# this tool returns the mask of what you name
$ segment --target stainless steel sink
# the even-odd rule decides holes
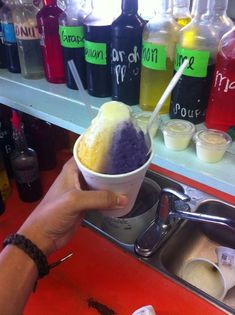
[[[222,302],[205,293],[205,292],[193,286],[181,278],[181,271],[182,267],[186,261],[192,258],[206,258],[216,262],[215,248],[220,245],[230,247],[235,249],[235,233],[224,226],[220,226],[210,223],[195,222],[186,220],[177,220],[154,254],[147,258],[139,257],[134,250],[134,243],[126,243],[122,242],[110,234],[104,231],[103,226],[103,216],[95,212],[89,214],[84,221],[84,225],[91,227],[108,239],[148,265],[167,276],[174,281],[185,287],[210,302],[230,313],[235,314],[235,288],[230,290]],[[203,192],[151,171],[148,171],[146,176],[156,181],[161,188],[172,188],[188,195],[191,199],[189,203],[192,212],[226,217],[235,221],[235,207],[227,203],[221,201]]]

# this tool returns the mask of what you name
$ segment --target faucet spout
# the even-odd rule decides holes
[[[184,219],[194,221],[211,223],[225,226],[232,230],[234,233],[235,231],[235,221],[232,220],[224,217],[217,216],[200,213],[195,212],[195,213],[180,210],[176,210],[169,213],[170,217],[172,217],[180,219]]]

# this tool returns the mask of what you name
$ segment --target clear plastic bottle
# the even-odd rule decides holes
[[[173,118],[184,119],[196,124],[203,122],[205,119],[205,113],[208,101],[209,94],[214,72],[215,60],[219,42],[219,37],[210,21],[205,21],[202,19],[202,15],[205,11],[205,7],[211,0],[204,1],[196,0],[195,5],[195,15],[191,22],[179,31],[179,38],[176,49],[175,68],[176,72],[185,59],[189,59],[189,63],[183,74],[172,92],[170,108],[170,117]]]
[[[12,10],[14,7],[10,1],[5,1],[5,3],[3,7],[2,7],[0,11],[0,15],[2,31],[3,39],[5,47],[6,58],[7,66],[8,71],[14,73],[20,73],[21,71],[19,57],[17,43],[16,38],[13,21],[12,14]]]
[[[219,49],[216,60],[216,64],[212,86],[210,94],[205,123],[208,128],[218,129],[224,131],[228,131],[229,127],[235,126],[235,27],[223,36],[220,42]]]
[[[42,9],[37,13],[37,19],[38,29],[41,36],[41,48],[43,59],[44,68],[45,76],[48,82],[55,83],[65,83],[65,75],[63,59],[62,48],[60,43],[59,28],[59,22],[58,20],[60,15],[63,11],[57,5],[57,0],[44,0]]]
[[[42,196],[42,188],[40,179],[39,174],[38,161],[36,153],[33,149],[28,147],[26,142],[23,125],[20,117],[17,112],[13,111],[12,122],[13,131],[14,149],[11,154],[11,162],[18,191],[20,199],[25,202],[31,202],[39,200]]]
[[[100,97],[106,97],[111,96],[111,60],[110,55],[111,33],[111,25],[115,17],[116,10],[114,10],[113,3],[109,0],[92,0],[92,12],[86,17],[84,22],[85,38],[85,58],[86,62],[87,84],[87,89],[89,94],[93,96]]]
[[[213,0],[208,3],[208,5],[207,12],[201,17],[206,20],[210,20],[210,22],[216,30],[218,33],[219,38],[221,39],[224,34],[231,30],[234,25],[232,20],[228,17],[227,12],[228,4],[228,0]]]
[[[112,23],[111,48],[111,63],[112,85],[112,99],[115,100],[121,101],[129,105],[137,105],[139,100],[140,78],[141,56],[141,50],[142,34],[145,22],[138,14],[138,0],[122,0],[122,12],[118,18]]]
[[[146,23],[155,16],[156,12],[157,2],[156,0],[148,1],[148,5],[146,5],[146,1],[144,0],[140,0],[138,1],[138,5],[139,9],[138,12],[141,17]]]
[[[172,13],[172,0],[161,0],[159,3],[158,10],[156,16],[148,22],[145,26],[142,39],[142,61],[141,72],[140,95],[139,103],[142,110],[148,111],[152,111],[155,107],[172,77],[175,53],[175,47],[178,37],[179,26],[173,18]],[[169,113],[170,95],[162,108],[161,113]]]
[[[65,10],[59,17],[59,29],[61,46],[62,46],[64,64],[65,68],[66,83],[69,88],[73,89],[77,89],[77,87],[69,67],[67,63],[70,60],[74,60],[75,65],[83,84],[84,88],[86,88],[86,69],[85,65],[84,44],[84,25],[83,27],[84,20],[87,15],[87,11],[85,9],[85,0],[69,0]]]
[[[27,79],[38,79],[43,77],[44,75],[42,60],[40,49],[40,41],[36,19],[36,15],[39,10],[39,8],[34,5],[33,0],[19,0],[19,2],[12,11],[15,30],[17,42],[20,61],[21,71],[22,76]]]
[[[191,21],[192,17],[190,11],[190,0],[173,0],[173,16],[176,21],[180,26],[180,27],[184,27],[186,25]]]

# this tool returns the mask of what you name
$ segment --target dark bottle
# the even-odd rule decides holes
[[[84,30],[83,23],[85,18],[87,14],[84,8],[85,2],[84,0],[70,0],[64,12],[60,14],[59,21],[59,26],[60,40],[62,48],[63,56],[65,71],[66,83],[69,88],[73,89],[77,89],[77,86],[75,82],[69,67],[67,63],[70,60],[74,60],[75,65],[83,84],[84,88],[86,88],[86,72],[84,50]]]
[[[189,63],[175,87],[172,93],[170,107],[170,118],[176,118],[188,120],[195,124],[201,123],[205,120],[205,116],[209,95],[210,89],[212,82],[215,63],[215,59],[219,42],[219,38],[213,27],[213,24],[209,21],[204,21],[201,15],[205,12],[205,8],[213,0],[202,1],[196,0],[195,3],[195,14],[191,22],[184,27],[179,32],[179,39],[176,47],[175,66],[175,70],[176,72],[185,59],[189,59]]]
[[[57,6],[57,0],[43,0],[44,4],[42,9],[37,13],[37,18],[38,30],[40,34],[41,38],[41,49],[42,53],[45,76],[48,82],[55,83],[65,83],[65,77],[63,59],[62,50],[60,42],[59,31],[59,24],[58,20],[60,15],[63,11]]]
[[[25,133],[28,145],[36,151],[39,165],[39,169],[42,171],[50,170],[56,167],[56,160],[55,137],[55,129],[53,125],[48,122],[39,119],[29,115],[23,115],[24,127]]]
[[[0,191],[0,215],[2,215],[5,211],[5,205]]]
[[[1,23],[2,30],[4,43],[5,45],[5,49],[7,64],[7,68],[9,72],[15,73],[19,73],[21,72],[17,43],[16,38],[13,21],[11,8],[6,4],[9,2],[5,2],[7,3],[2,7],[0,11]]]
[[[6,68],[7,66],[6,54],[5,50],[5,46],[3,36],[2,27],[0,22],[0,69],[1,68]],[[1,22],[1,9],[4,5],[4,4],[1,0],[0,3],[0,20]]]
[[[11,109],[8,107],[2,104],[0,104],[0,149],[2,152],[7,173],[9,178],[13,178],[13,173],[10,161],[10,155],[12,151],[13,147],[12,132],[12,128],[10,118],[11,120]]]
[[[145,22],[138,14],[138,0],[122,0],[122,14],[112,23],[111,44],[111,63],[112,85],[112,99],[115,100],[121,101],[129,105],[136,105],[139,101],[140,79],[141,57],[142,34]]]
[[[12,123],[13,131],[14,149],[11,155],[11,161],[18,192],[21,200],[25,202],[33,202],[39,200],[42,196],[42,189],[39,174],[38,162],[36,153],[33,149],[28,147],[26,141],[22,122],[20,117],[17,112],[13,111]]]
[[[87,89],[89,94],[93,96],[100,97],[106,97],[111,96],[111,65],[110,54],[111,32],[111,25],[113,21],[113,17],[110,0],[92,0],[92,12],[86,17],[84,22],[85,40],[85,58],[86,62],[87,84]]]

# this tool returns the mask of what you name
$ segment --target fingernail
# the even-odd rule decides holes
[[[126,206],[127,206],[128,202],[128,197],[125,195],[119,195],[117,198],[117,202],[116,206],[120,208],[122,208]]]

